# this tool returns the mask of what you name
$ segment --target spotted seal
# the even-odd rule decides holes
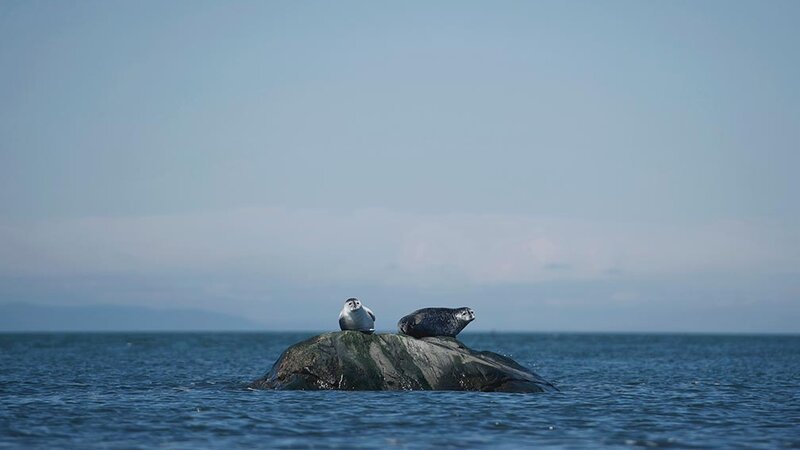
[[[355,330],[370,334],[374,332],[375,315],[370,309],[366,307],[356,298],[350,298],[345,301],[344,306],[339,316],[339,323],[341,330]]]
[[[465,307],[459,308],[426,308],[417,310],[399,320],[398,325],[398,329],[400,333],[419,338],[421,337],[444,336],[454,337],[464,329],[469,323],[475,319],[475,313],[471,308]]]

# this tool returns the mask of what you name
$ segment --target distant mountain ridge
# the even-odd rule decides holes
[[[60,306],[39,304],[17,303],[2,303],[0,307],[0,332],[73,331],[247,331],[265,330],[266,326],[245,318],[209,311],[189,309],[155,309],[137,306],[117,305]]]

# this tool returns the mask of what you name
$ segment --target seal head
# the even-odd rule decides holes
[[[370,309],[366,307],[356,298],[348,298],[345,302],[339,316],[339,324],[341,330],[355,330],[367,333],[373,333],[374,329],[375,315]]]
[[[462,307],[460,308],[426,308],[417,310],[402,318],[398,323],[398,329],[400,333],[419,338],[422,337],[445,336],[454,337],[458,335],[469,323],[475,319],[475,313],[470,307]]]

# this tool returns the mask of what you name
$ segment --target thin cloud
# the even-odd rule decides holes
[[[436,285],[504,283],[529,283],[564,280],[593,280],[614,277],[662,277],[696,272],[769,273],[800,266],[800,258],[796,253],[797,231],[771,223],[738,221],[707,223],[677,227],[648,223],[616,223],[562,219],[547,219],[518,215],[462,214],[413,214],[380,209],[369,209],[346,213],[303,209],[251,208],[220,212],[113,218],[89,218],[0,225],[0,241],[4,249],[0,258],[0,271],[6,275],[121,273],[239,271],[293,281],[339,281],[397,285]]]

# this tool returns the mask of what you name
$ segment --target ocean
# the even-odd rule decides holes
[[[267,372],[285,348],[316,333],[94,333],[0,334],[0,448],[107,448],[111,449],[282,448],[592,448],[603,447],[742,448],[800,448],[800,336],[621,334],[487,334],[466,332],[458,337],[473,349],[493,351],[511,357],[555,384],[561,392],[541,394],[514,394],[459,392],[288,392],[250,390],[247,384]]]

